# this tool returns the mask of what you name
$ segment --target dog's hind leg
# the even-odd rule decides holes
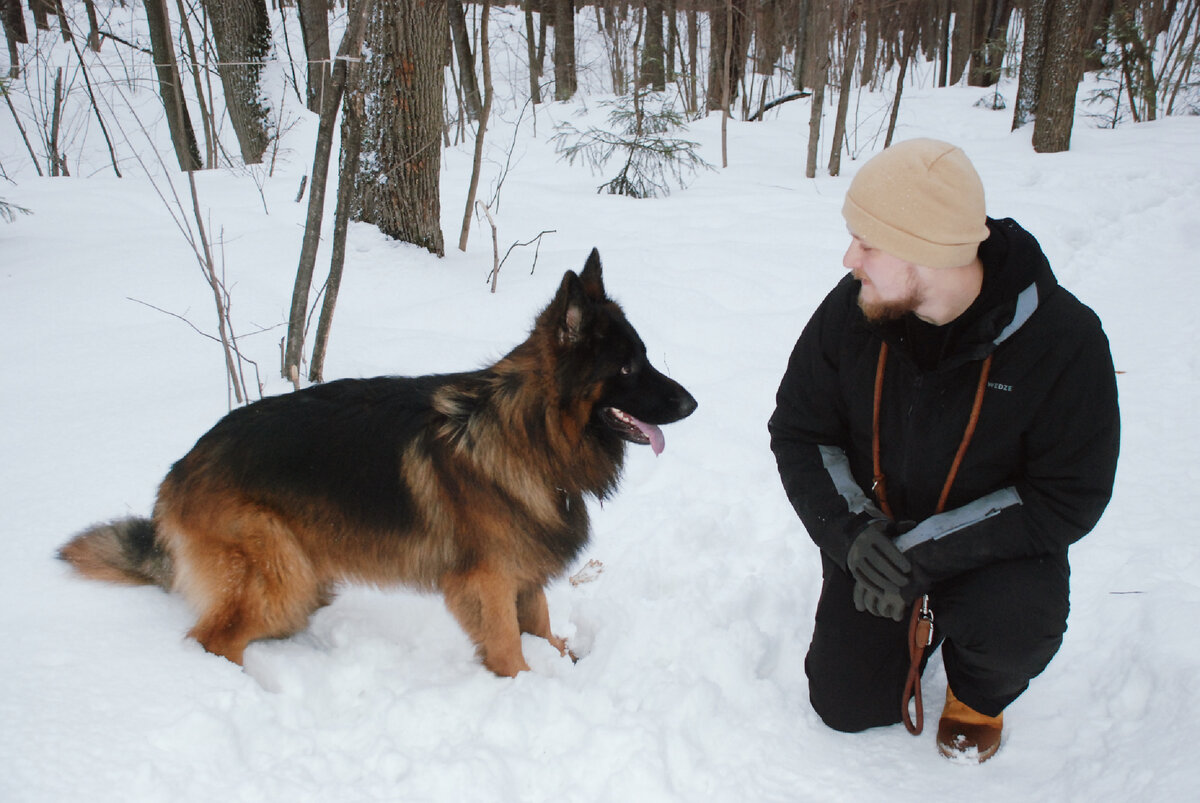
[[[518,673],[529,669],[521,651],[520,632],[517,611],[517,585],[508,574],[485,567],[477,567],[469,571],[445,575],[441,583],[447,606],[477,647],[481,660],[488,669],[501,676],[515,677]]]
[[[569,652],[564,639],[555,635],[551,629],[547,602],[542,586],[525,586],[517,595],[517,610],[519,625],[521,632],[541,637],[558,649],[560,655],[568,656]],[[576,660],[574,654],[570,654],[572,660]]]
[[[246,645],[257,639],[288,636],[306,627],[309,615],[328,600],[327,589],[318,582],[311,564],[285,523],[272,513],[240,505],[202,523],[193,521],[187,530],[168,523],[166,528],[177,562],[176,587],[200,614],[197,622],[189,633],[208,651],[241,665]]]

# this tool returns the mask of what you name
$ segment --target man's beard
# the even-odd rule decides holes
[[[907,277],[904,297],[897,299],[869,302],[864,299],[861,287],[858,299],[858,305],[868,321],[878,324],[896,320],[919,308],[923,301],[923,295],[919,287],[916,272],[910,268]]]

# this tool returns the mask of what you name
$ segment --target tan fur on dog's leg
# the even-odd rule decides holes
[[[443,579],[443,589],[447,606],[477,646],[482,661],[487,668],[501,676],[515,677],[519,672],[529,670],[521,649],[516,601],[517,595],[515,586],[507,575],[481,567],[466,573],[450,575]]]
[[[541,637],[555,647],[564,656],[570,654],[573,661],[577,660],[573,653],[569,653],[564,639],[555,635],[551,630],[548,606],[543,588],[538,585],[522,589],[517,598],[517,613],[521,632]]]

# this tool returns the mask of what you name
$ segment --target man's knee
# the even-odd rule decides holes
[[[832,667],[818,668],[813,666],[811,651],[805,666],[809,681],[809,700],[814,710],[827,726],[840,732],[855,733],[875,727],[891,725],[900,721],[900,690],[883,689],[877,683],[866,682],[861,678],[849,678],[846,673]]]

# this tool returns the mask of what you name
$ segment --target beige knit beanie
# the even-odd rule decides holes
[[[923,138],[904,141],[884,150],[864,164],[855,176],[845,197],[842,213],[850,231],[869,245],[912,263],[933,268],[955,267],[967,264],[975,258],[979,243],[988,237],[983,185],[971,162],[960,148],[938,140]]]

